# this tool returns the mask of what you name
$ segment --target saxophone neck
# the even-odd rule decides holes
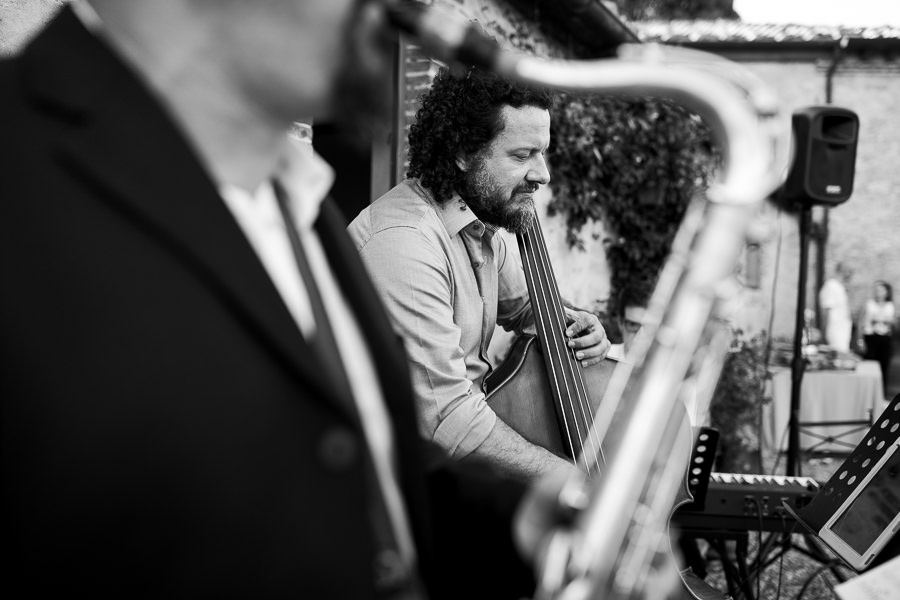
[[[621,44],[616,58],[589,60],[551,60],[505,51],[494,57],[494,68],[503,75],[521,82],[579,94],[612,94],[632,96],[653,96],[667,98],[692,110],[709,126],[715,143],[722,153],[722,166],[708,193],[709,201],[731,204],[756,203],[772,195],[785,179],[790,159],[790,130],[776,95],[760,78],[739,65],[705,52],[652,44]]]

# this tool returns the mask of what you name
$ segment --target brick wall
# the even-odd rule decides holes
[[[876,279],[885,279],[895,287],[900,286],[900,211],[900,124],[895,109],[900,92],[900,60],[894,62],[850,60],[838,69],[834,88],[834,103],[855,111],[861,119],[853,194],[848,201],[832,210],[829,219],[828,260],[846,260],[854,268],[854,276],[849,290],[853,308],[858,311],[871,293],[871,284]]]

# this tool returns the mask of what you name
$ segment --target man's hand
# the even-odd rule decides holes
[[[570,321],[566,330],[566,335],[569,339],[568,346],[576,351],[575,357],[586,367],[600,362],[605,358],[611,346],[604,329],[596,315],[588,312],[569,309],[567,313]]]

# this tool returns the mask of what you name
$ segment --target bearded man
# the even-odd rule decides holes
[[[456,458],[480,457],[504,473],[529,480],[551,471],[572,468],[573,462],[527,440],[502,420],[486,402],[483,384],[492,367],[487,353],[496,325],[521,334],[533,325],[533,316],[522,266],[498,230],[521,233],[534,223],[534,193],[551,178],[544,157],[550,143],[550,93],[517,86],[495,75],[473,69],[459,76],[446,69],[440,71],[425,95],[409,135],[409,177],[362,211],[348,228],[384,300],[410,357],[421,432]],[[572,309],[566,335],[584,367],[602,361],[611,345],[596,315]]]

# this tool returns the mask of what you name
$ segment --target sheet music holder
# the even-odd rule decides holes
[[[789,506],[784,506],[795,518],[855,571],[860,572],[900,554],[900,539],[895,535],[900,526],[900,393],[885,409],[847,459],[842,463],[809,504],[796,511]]]

